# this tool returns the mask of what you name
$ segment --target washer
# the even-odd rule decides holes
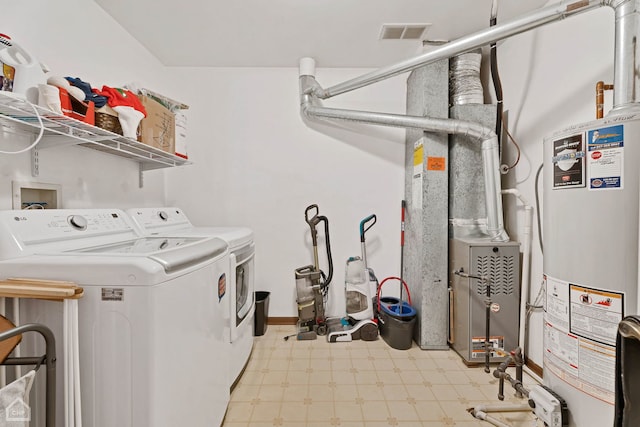
[[[143,234],[151,236],[159,235],[170,236],[211,236],[220,238],[228,242],[230,253],[230,263],[229,298],[230,306],[229,341],[231,345],[230,368],[230,388],[234,385],[240,377],[252,351],[254,330],[255,304],[254,292],[255,288],[254,265],[255,248],[252,229],[244,227],[195,227],[181,209],[176,207],[157,207],[153,208],[137,208],[126,210],[132,220],[140,229]]]
[[[225,284],[229,266],[228,245],[222,239],[191,237],[142,237],[123,211],[112,209],[93,210],[60,210],[0,211],[0,271],[3,277],[23,277],[73,281],[84,288],[84,295],[78,302],[80,369],[84,425],[107,427],[147,427],[186,425],[207,427],[221,425],[229,401],[228,372],[228,344],[224,329],[229,316]],[[38,322],[47,324],[57,334],[58,378],[62,380],[62,305],[57,302],[23,299],[21,306],[22,323]],[[62,398],[57,398],[57,425],[64,425]],[[62,396],[62,381],[58,380],[58,395]],[[43,425],[37,419],[34,425]]]

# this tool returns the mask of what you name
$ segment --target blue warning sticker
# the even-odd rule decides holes
[[[624,129],[623,124],[604,128],[594,129],[587,132],[587,172],[588,176],[589,190],[618,189],[623,189],[624,143]]]

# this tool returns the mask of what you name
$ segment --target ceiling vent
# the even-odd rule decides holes
[[[403,39],[412,40],[422,40],[424,34],[430,26],[432,24],[383,24],[381,30],[379,39],[384,40],[399,40]]]

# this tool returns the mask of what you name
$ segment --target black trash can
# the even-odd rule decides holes
[[[265,334],[267,329],[268,310],[269,304],[269,298],[270,292],[264,291],[255,291],[255,305],[254,328],[254,336],[261,336]]]

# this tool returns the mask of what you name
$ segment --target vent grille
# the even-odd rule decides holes
[[[477,256],[476,261],[475,270],[477,275],[488,278],[490,282],[492,295],[513,295],[515,290],[516,270],[513,256]],[[476,280],[476,291],[478,295],[486,295],[487,282]]]
[[[380,40],[422,40],[425,33],[431,24],[383,24],[380,33]]]

